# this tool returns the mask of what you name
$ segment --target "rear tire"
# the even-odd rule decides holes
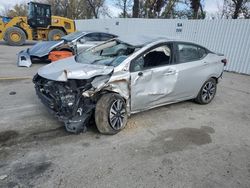
[[[200,104],[206,104],[210,103],[213,99],[216,93],[217,88],[217,84],[215,79],[211,78],[207,80],[203,85],[200,90],[198,95],[195,99],[196,102]]]
[[[101,97],[98,101],[96,105],[95,114],[95,119],[96,125],[99,131],[100,132],[104,134],[108,134],[112,135],[117,133],[123,129],[126,125],[127,121],[127,115],[126,104],[124,100],[120,95],[114,93],[110,93],[102,96]]]
[[[61,37],[65,36],[65,34],[62,30],[58,29],[51,29],[53,30],[49,31],[48,36],[48,40],[51,41],[60,40],[61,38]]]
[[[9,45],[14,46],[20,46],[24,44],[26,40],[26,36],[25,32],[21,29],[17,27],[11,27],[7,29],[5,33],[4,39]]]

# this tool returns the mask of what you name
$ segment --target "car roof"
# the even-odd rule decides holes
[[[151,36],[147,35],[124,35],[122,36],[117,37],[118,40],[132,46],[139,47],[143,46],[152,42],[159,40],[167,40],[167,41],[171,39],[161,35],[149,35]]]
[[[62,39],[67,40],[65,41],[70,41],[79,39],[79,38],[84,36],[88,34],[95,33],[101,33],[110,35],[114,37],[118,37],[116,35],[109,33],[94,31],[77,31],[73,32],[69,34],[62,37]]]
[[[105,32],[97,31],[80,31],[78,32],[82,32],[86,34],[96,33],[105,34],[111,35],[116,37],[118,36],[112,33]]]
[[[115,38],[117,39],[121,42],[125,43],[131,46],[137,47],[141,47],[153,42],[158,42],[156,41],[163,42],[173,42],[186,44],[195,45],[205,49],[209,52],[212,53],[210,50],[203,46],[196,43],[192,41],[176,39],[168,37],[161,35],[125,35]]]

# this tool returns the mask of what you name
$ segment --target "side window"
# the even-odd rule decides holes
[[[106,41],[111,39],[115,37],[114,36],[109,34],[104,33],[100,33],[100,40],[102,41]]]
[[[85,41],[100,41],[99,34],[97,33],[92,33],[88,34],[84,37],[85,39]]]
[[[195,45],[189,44],[178,44],[177,47],[179,54],[179,63],[183,63],[187,62],[194,61],[198,60],[202,58],[207,54],[205,49]]]
[[[51,15],[50,10],[48,7],[46,10],[46,17],[48,17],[48,18],[51,16],[50,13]]]
[[[132,62],[131,61],[130,69],[132,72],[141,70],[148,69],[164,65],[167,65],[171,63],[171,49],[170,45],[166,44],[161,46],[156,47],[149,51],[145,53],[136,59]]]

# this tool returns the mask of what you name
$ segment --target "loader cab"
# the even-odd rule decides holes
[[[46,28],[50,25],[51,25],[51,6],[46,4],[31,2],[29,3],[28,4],[28,24],[33,28],[41,27]]]

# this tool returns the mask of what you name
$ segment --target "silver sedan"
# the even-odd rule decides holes
[[[40,69],[34,79],[36,91],[38,95],[46,106],[64,123],[67,130],[71,132],[79,132],[85,130],[90,118],[94,115],[97,128],[101,133],[108,134],[113,134],[117,133],[125,127],[127,122],[127,118],[132,114],[160,106],[186,100],[193,99],[200,104],[207,104],[212,101],[216,93],[217,84],[222,76],[224,67],[227,61],[223,55],[215,53],[202,46],[190,42],[171,40],[163,38],[141,37],[137,37],[133,36],[114,39],[94,47],[76,56],[61,60],[54,64],[50,64]]]

